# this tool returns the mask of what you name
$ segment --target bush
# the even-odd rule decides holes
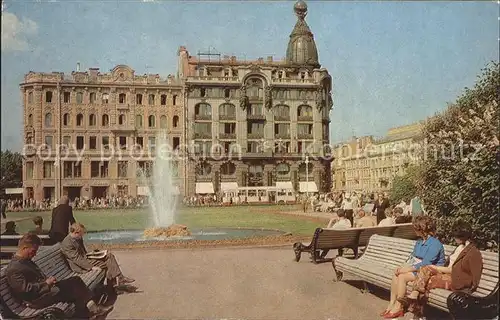
[[[443,112],[428,120],[423,129],[423,170],[417,180],[416,187],[428,213],[436,218],[438,223],[438,233],[445,242],[451,243],[450,234],[451,226],[455,220],[461,219],[472,224],[478,246],[482,248],[492,247],[491,249],[498,250],[499,194],[499,164],[500,154],[498,130],[499,112],[497,97],[500,91],[498,63],[492,63],[486,68],[473,89],[466,88],[463,95]]]

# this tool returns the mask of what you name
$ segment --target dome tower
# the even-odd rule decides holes
[[[297,21],[293,30],[290,35],[290,39],[288,45],[286,57],[287,62],[291,64],[306,65],[317,67],[320,66],[318,58],[318,54],[313,35],[305,20],[307,13],[307,4],[302,0],[298,0],[294,6],[294,10],[297,17]]]

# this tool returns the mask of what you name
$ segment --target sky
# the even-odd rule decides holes
[[[137,74],[158,73],[163,77],[176,73],[178,47],[184,44],[193,56],[199,51],[216,50],[221,53],[251,59],[273,55],[276,59],[285,57],[288,40],[296,20],[293,10],[294,1],[139,1],[5,0],[2,15],[1,44],[1,148],[20,151],[22,147],[22,106],[20,100],[19,84],[28,71],[45,72],[59,71],[71,74],[79,61],[83,70],[98,66],[102,72],[107,72],[119,63],[129,65]],[[334,107],[331,112],[330,141],[336,142],[363,135],[384,136],[389,128],[418,121],[443,110],[461,94],[465,87],[472,87],[481,71],[491,60],[498,60],[498,2],[432,2],[308,1],[308,15],[306,19],[314,35],[322,67],[327,68],[332,76]]]

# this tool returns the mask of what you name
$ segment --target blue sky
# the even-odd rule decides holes
[[[128,64],[139,74],[150,72],[164,76],[176,73],[177,48],[185,44],[192,55],[211,46],[221,53],[250,59],[272,55],[278,58],[284,57],[289,35],[296,21],[293,11],[294,1],[271,2],[243,1],[154,1],[150,2],[138,1],[20,1],[6,0],[2,18],[1,91],[1,148],[20,150],[22,145],[22,110],[18,85],[28,71],[59,71],[70,73],[79,61],[84,69],[97,67],[106,72],[118,64]],[[331,141],[335,142],[347,139],[353,135],[384,135],[388,128],[413,122],[434,114],[446,107],[447,102],[453,102],[466,86],[472,86],[481,70],[489,61],[498,59],[498,4],[493,2],[346,2],[308,1],[309,10],[307,21],[315,37],[321,64],[332,73],[334,84],[334,108],[331,114]]]

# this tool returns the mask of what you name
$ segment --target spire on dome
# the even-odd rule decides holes
[[[300,0],[295,3],[294,8],[295,13],[298,19],[292,32],[290,35],[290,39],[288,45],[286,59],[289,64],[309,65],[319,67],[319,63],[317,50],[313,35],[305,20],[307,13],[307,4],[302,0]]]

